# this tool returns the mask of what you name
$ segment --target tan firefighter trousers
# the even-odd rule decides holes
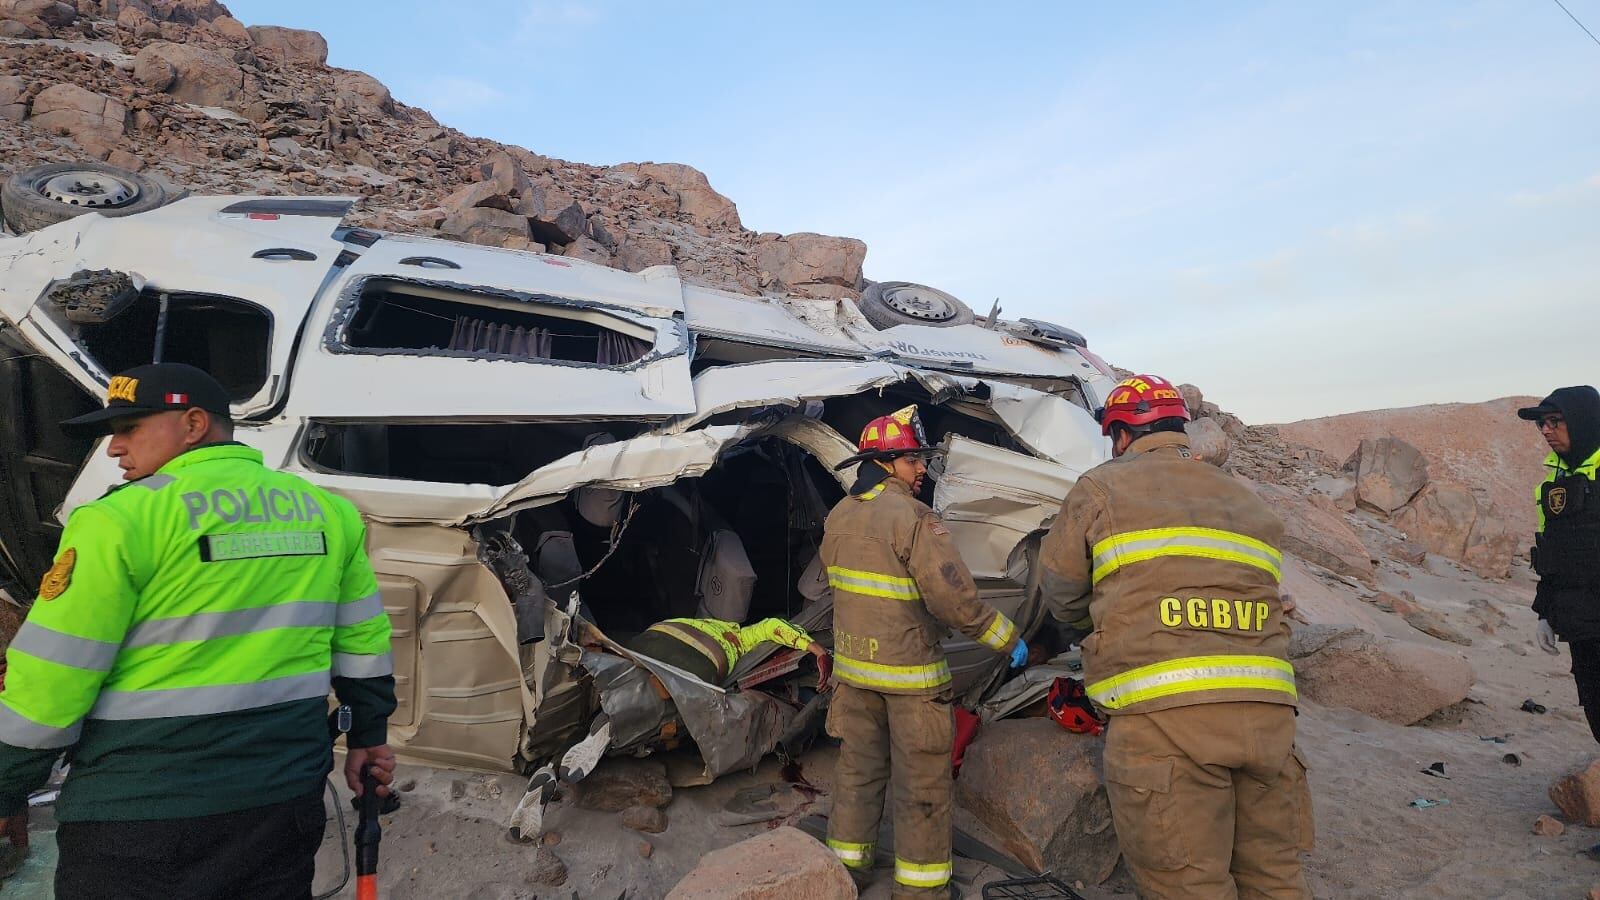
[[[870,870],[892,770],[894,790],[895,897],[948,896],[952,865],[952,791],[951,758],[954,730],[950,697],[882,694],[841,683],[835,687],[827,722],[828,732],[843,741],[836,768],[834,798],[826,843],[847,866],[862,871]]]
[[[1140,897],[1146,900],[1306,900],[1312,896],[1301,869],[1300,852],[1313,846],[1313,820],[1305,764],[1295,745],[1294,707],[1269,703],[1228,702],[1203,704],[1114,717],[1106,734],[1105,775],[1117,836]]]

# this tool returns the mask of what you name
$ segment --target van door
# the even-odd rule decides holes
[[[944,470],[935,485],[934,504],[979,586],[980,596],[1025,631],[1038,623],[1043,614],[1038,591],[1037,535],[1046,519],[1056,514],[1075,479],[1074,473],[1057,463],[998,448],[953,434],[945,442]],[[993,652],[962,635],[954,633],[943,642],[958,693],[985,680],[1002,663]]]

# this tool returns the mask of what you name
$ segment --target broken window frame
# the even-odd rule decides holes
[[[358,276],[343,287],[328,318],[323,337],[324,350],[342,356],[398,356],[505,361],[630,373],[665,358],[688,354],[691,345],[688,330],[681,317],[665,318],[652,317],[622,306],[572,299],[544,293],[512,290],[443,280],[407,278],[388,274],[377,273]],[[479,307],[580,322],[649,344],[649,348],[641,357],[621,365],[576,360],[538,358],[502,353],[426,348],[388,348],[352,346],[348,341],[348,332],[369,291],[377,289],[455,303],[468,307]]]

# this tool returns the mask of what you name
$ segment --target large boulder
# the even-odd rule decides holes
[[[78,19],[78,10],[71,4],[55,0],[0,0],[0,17],[26,22],[39,22],[52,28],[57,28],[71,25]]]
[[[1385,514],[1393,512],[1406,504],[1429,482],[1428,461],[1418,449],[1398,438],[1390,436],[1374,439],[1363,439],[1345,467],[1355,473],[1358,504]]]
[[[1305,560],[1337,573],[1364,580],[1372,579],[1375,572],[1368,549],[1346,522],[1341,512],[1328,500],[1325,507],[1300,493],[1278,485],[1255,482],[1246,482],[1284,522],[1285,532],[1282,549]]]
[[[474,207],[454,212],[445,219],[440,228],[441,234],[449,238],[486,246],[522,250],[533,249],[526,218],[504,210],[485,207]]]
[[[956,801],[998,837],[1003,850],[1034,871],[1052,871],[1066,879],[1098,883],[1109,877],[1118,860],[1119,852],[1102,775],[1103,739],[1070,733],[1048,718],[1005,719],[986,725],[966,751],[955,789]],[[1041,773],[1048,773],[1048,790],[1037,789]]]
[[[708,853],[667,895],[667,900],[849,900],[859,895],[847,871],[826,846],[793,827],[785,826]]]
[[[1450,485],[1431,483],[1406,505],[1393,514],[1393,520],[1410,538],[1430,551],[1463,564],[1483,578],[1505,578],[1512,560],[1520,550],[1526,538],[1511,531],[1506,524],[1486,511],[1472,492]]]
[[[26,97],[27,83],[20,75],[0,76],[0,119],[20,122],[27,117],[29,108]]]
[[[257,98],[259,84],[230,58],[202,46],[159,41],[145,46],[135,57],[134,68],[135,78],[153,90],[163,90],[178,101],[205,106],[241,109]]]
[[[856,239],[808,233],[798,233],[780,237],[758,245],[755,260],[761,272],[772,277],[787,288],[807,285],[832,285],[852,289],[858,288],[867,247],[864,243]]]
[[[34,100],[29,122],[36,127],[54,133],[68,136],[97,158],[104,158],[126,132],[128,109],[120,100],[91,91],[74,84],[63,83],[51,86],[40,92]]]
[[[1190,449],[1194,457],[1220,467],[1225,464],[1231,452],[1233,442],[1218,422],[1210,418],[1200,418],[1188,422],[1185,427]]]
[[[373,76],[357,71],[340,71],[335,76],[334,89],[337,96],[356,107],[375,114],[392,115],[396,109],[390,90]]]
[[[613,167],[611,171],[650,179],[662,185],[677,196],[679,212],[689,218],[692,223],[707,229],[728,229],[737,230],[742,227],[736,205],[728,198],[715,191],[704,174],[690,166],[677,163],[630,163]]]
[[[230,15],[229,11],[217,0],[150,0],[152,16],[158,20],[185,25],[197,25]]]
[[[1470,665],[1460,655],[1420,644],[1379,637],[1354,626],[1322,625],[1296,628],[1290,643],[1290,657],[1295,666],[1300,694],[1321,704],[1348,708],[1401,725],[1410,725],[1465,699],[1475,679]]]
[[[1562,777],[1549,788],[1549,796],[1569,821],[1589,827],[1600,827],[1600,758],[1582,769]]]
[[[287,63],[326,65],[328,53],[328,45],[325,38],[316,31],[275,26],[249,26],[248,32],[256,47],[275,52]]]

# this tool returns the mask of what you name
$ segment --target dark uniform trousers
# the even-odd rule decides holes
[[[133,897],[160,900],[307,900],[311,897],[316,853],[323,839],[326,821],[322,790],[303,797],[262,807],[208,816],[162,820],[65,822],[58,827],[57,841],[61,862],[54,882],[57,900],[126,900]]]

